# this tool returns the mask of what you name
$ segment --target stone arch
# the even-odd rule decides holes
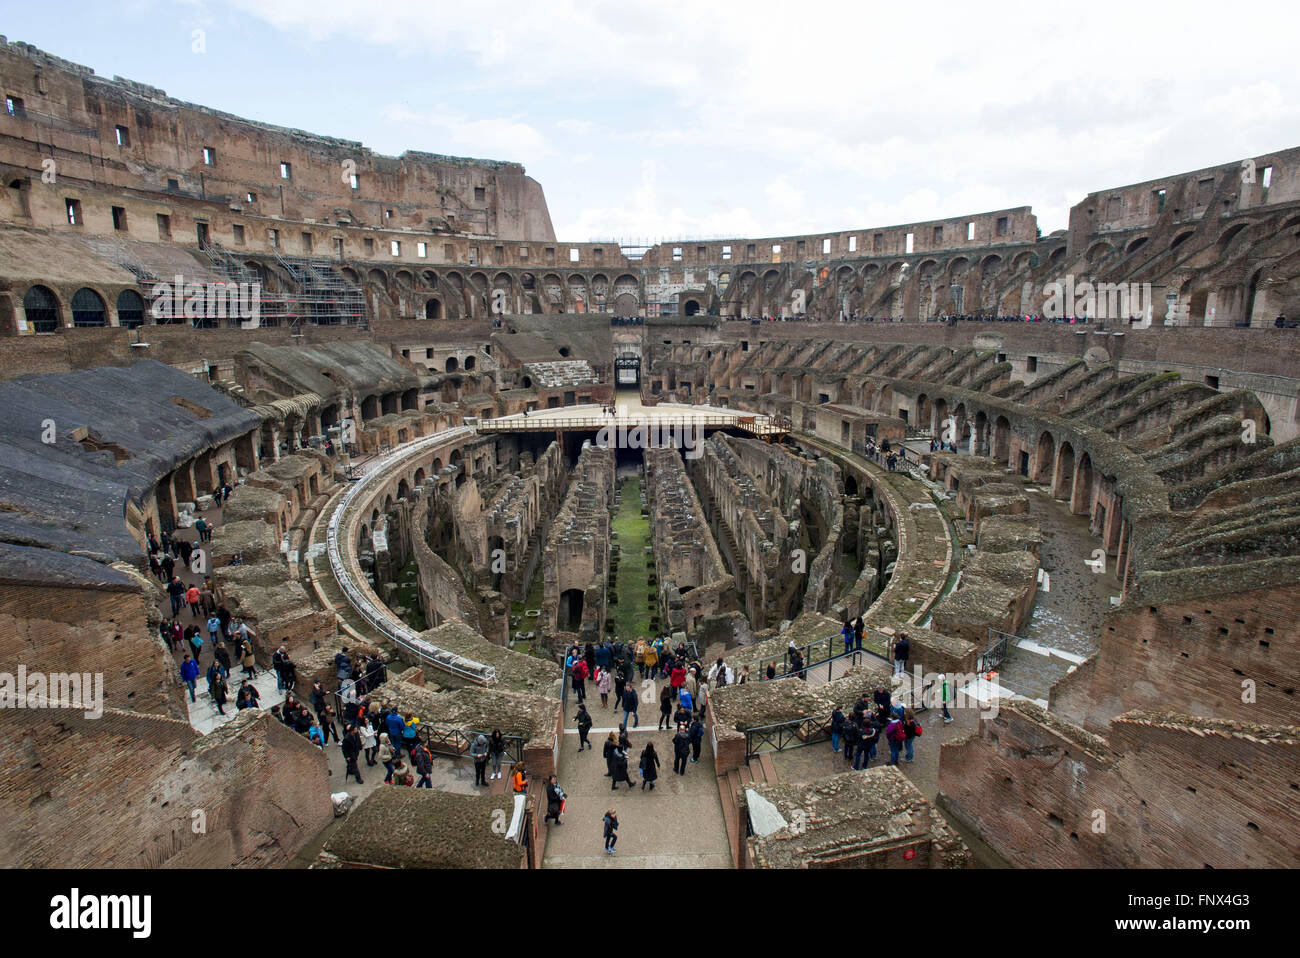
[[[49,288],[42,285],[34,285],[27,290],[23,299],[24,311],[29,326],[36,332],[44,333],[55,332],[62,324],[62,309],[56,294]]]
[[[367,273],[367,282],[372,283],[387,291],[388,289],[388,279],[386,274],[381,270],[377,268],[372,268]]]
[[[459,371],[459,359],[455,356],[449,356],[446,360],[444,366],[446,372],[450,373]]]
[[[1144,246],[1149,241],[1149,237],[1143,236],[1135,239],[1128,244],[1125,250],[1126,255],[1132,254]]]
[[[403,269],[396,272],[395,279],[398,284],[407,288],[414,288],[414,274],[409,270]]]
[[[432,270],[425,270],[420,273],[421,280],[428,289],[435,289],[438,287],[438,278],[436,273]]]
[[[424,314],[426,319],[430,320],[434,320],[442,318],[442,302],[436,297],[432,297],[426,300],[424,307]]]
[[[1007,417],[999,415],[994,423],[991,458],[1004,465],[1009,461],[1011,436],[1011,426]]]
[[[1053,250],[1048,257],[1048,265],[1055,265],[1063,261],[1066,254],[1066,247],[1062,245]]]
[[[1070,496],[1070,512],[1077,515],[1087,515],[1091,514],[1094,478],[1094,471],[1089,453],[1084,452],[1078,461]]]
[[[411,489],[410,485],[404,477],[399,482],[397,489],[397,495],[398,499],[409,499]]]
[[[1108,255],[1113,251],[1113,247],[1109,243],[1103,242],[1098,242],[1090,246],[1085,255],[1085,259],[1090,265],[1095,264]]]
[[[1049,431],[1042,431],[1037,444],[1034,473],[1032,477],[1037,482],[1051,481],[1055,464],[1055,440]]]
[[[1174,238],[1170,245],[1169,249],[1172,250],[1176,249],[1194,234],[1194,230],[1186,230]]]
[[[1069,498],[1072,493],[1075,467],[1075,455],[1071,442],[1062,442],[1057,453],[1051,493],[1054,498],[1063,500]]]

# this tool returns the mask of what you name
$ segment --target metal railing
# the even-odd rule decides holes
[[[490,742],[491,736],[489,732],[436,725],[426,725],[422,721],[418,738],[428,746],[431,752],[452,757],[468,756],[470,747],[480,734]],[[524,760],[524,738],[517,735],[502,735],[505,747],[503,760],[512,765]]]
[[[988,628],[988,646],[978,659],[977,672],[983,674],[1000,667],[1007,657],[1011,647],[1019,641],[1020,637],[997,630],[993,628]]]
[[[793,675],[797,671],[805,672],[829,663],[832,669],[835,661],[860,655],[873,658],[890,665],[888,658],[865,647],[843,651],[843,634],[838,633],[813,640],[801,646],[795,646],[803,661],[801,669],[792,668],[789,646],[781,654],[761,657],[757,660],[743,661],[738,665],[748,665],[761,676],[765,675],[768,664],[775,666],[777,678]],[[864,635],[871,633],[883,640],[887,649],[890,636],[869,627],[864,630]]]
[[[419,454],[430,452],[442,444],[471,436],[473,428],[459,426],[410,442],[396,449],[348,490],[330,519],[327,532],[327,549],[331,570],[350,605],[376,631],[415,657],[422,667],[426,665],[451,673],[480,685],[493,685],[496,681],[496,671],[494,667],[437,647],[422,639],[383,604],[368,585],[363,588],[354,580],[351,569],[344,560],[339,534],[346,515],[356,501],[364,496],[372,485],[383,478],[387,467]]]
[[[745,730],[746,744],[746,761],[765,751],[782,751],[793,748],[829,741],[830,712],[824,715],[806,717],[768,725],[755,727]]]

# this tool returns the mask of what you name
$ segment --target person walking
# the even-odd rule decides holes
[[[432,754],[426,745],[418,741],[412,750],[416,770],[420,776],[415,788],[431,788]]]
[[[586,679],[588,675],[588,667],[586,661],[581,658],[577,658],[574,662],[571,672],[572,686],[573,690],[577,697],[577,701],[581,703],[585,701],[585,693]]]
[[[623,725],[627,726],[628,716],[633,717],[635,721],[632,727],[639,727],[639,716],[637,711],[639,702],[639,697],[635,688],[629,687],[624,689],[622,702],[624,713],[624,718]]]
[[[904,756],[906,761],[910,762],[914,761],[914,740],[922,735],[923,730],[920,724],[915,719],[915,715],[913,709],[906,709],[903,724],[905,737],[904,742]]]
[[[202,618],[201,603],[201,596],[200,591],[196,585],[190,585],[185,592],[185,600],[191,611],[193,618]]]
[[[685,774],[690,751],[690,736],[685,724],[678,724],[678,730],[673,739],[674,755],[674,772],[681,775]]]
[[[217,707],[219,714],[225,715],[224,706],[227,700],[227,683],[215,663],[210,668],[208,676],[208,686],[210,697]]]
[[[255,656],[251,641],[245,640],[242,644],[242,665],[247,676],[251,678],[256,676],[255,661]]]
[[[951,690],[945,674],[941,673],[938,677],[938,682],[940,686],[940,699],[941,703],[943,720],[944,724],[950,724],[953,720],[948,708],[948,704],[952,697]]]
[[[355,727],[349,725],[341,743],[341,751],[346,763],[346,767],[344,779],[345,784],[349,775],[354,776],[359,785],[364,784],[361,778],[357,761],[361,751],[360,737]]]
[[[616,747],[613,754],[613,774],[611,786],[611,790],[617,790],[618,783],[626,781],[631,789],[634,784],[630,780],[627,754],[624,748]]]
[[[664,730],[670,728],[671,717],[673,710],[673,703],[671,690],[669,685],[665,684],[660,693],[660,717],[658,725],[658,730]]]
[[[647,744],[640,757],[639,764],[639,769],[642,782],[641,786],[644,792],[647,783],[653,792],[658,774],[658,769],[660,762],[655,749],[653,740]]]
[[[690,740],[692,748],[692,752],[691,763],[698,763],[704,735],[704,724],[700,715],[697,713],[690,727]]]
[[[393,784],[395,753],[387,731],[379,734],[378,760],[386,768],[385,784]]]
[[[548,777],[546,788],[547,813],[543,820],[544,824],[553,818],[557,826],[562,825],[561,815],[563,811],[566,795],[558,784],[557,777],[553,774]]]
[[[489,750],[492,766],[492,779],[499,779],[502,775],[502,761],[505,748],[504,734],[498,729],[494,729],[489,738]]]
[[[191,700],[191,702],[196,702],[196,681],[200,674],[200,669],[197,662],[187,654],[180,668],[180,675],[184,683],[188,688]]]
[[[474,764],[475,776],[475,786],[487,786],[486,771],[489,754],[489,744],[486,736],[478,734],[469,751]]]
[[[209,641],[214,644],[220,639],[220,624],[219,620],[215,615],[207,619],[206,623]]]
[[[615,809],[610,809],[605,814],[602,820],[604,841],[604,849],[607,854],[615,854],[615,847],[617,840],[617,833],[619,825]]]
[[[580,745],[579,752],[593,748],[587,737],[593,725],[593,721],[586,709],[585,705],[579,704],[576,722],[580,738]]]
[[[614,773],[614,754],[618,747],[618,740],[615,732],[611,730],[603,746],[603,756],[606,762],[607,770],[605,777],[613,777]]]

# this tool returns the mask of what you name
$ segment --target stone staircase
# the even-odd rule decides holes
[[[740,844],[745,840],[745,823],[742,819],[740,795],[743,789],[753,784],[776,783],[778,779],[770,754],[762,753],[746,764],[717,777],[725,825],[731,848],[733,867],[740,867]]]

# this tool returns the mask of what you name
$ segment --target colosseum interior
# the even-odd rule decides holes
[[[382,156],[357,143],[245,120],[0,38],[0,405],[0,861],[19,867],[539,867],[1258,868],[1300,865],[1300,606],[1300,146],[1145,182],[1089,192],[1070,209],[1068,228],[1042,236],[1029,206],[820,234],[671,243],[642,249],[556,239],[542,186],[518,163],[413,152]],[[609,800],[600,758],[579,756],[578,703],[585,700],[597,749],[627,720],[619,690],[648,712],[628,730],[633,783],[647,741],[663,759],[656,791],[619,798],[626,839],[617,860],[601,854],[598,820]],[[433,756],[426,789],[390,787],[367,751],[353,780],[341,750],[302,733],[319,717],[338,736],[361,709]],[[885,736],[863,768],[830,744],[830,725],[882,692],[922,724],[914,761],[891,762]],[[643,660],[657,638],[695,687],[691,709],[660,701],[671,682]],[[502,732],[503,773],[473,785],[477,735]],[[702,734],[686,775],[668,771],[678,722],[699,718]],[[645,825],[668,813],[686,823],[681,840],[652,843]],[[569,828],[547,821],[549,775],[565,786]],[[218,650],[229,658],[225,694],[210,679]],[[196,647],[199,676],[192,696],[180,668]],[[512,795],[516,761],[530,784]]]

